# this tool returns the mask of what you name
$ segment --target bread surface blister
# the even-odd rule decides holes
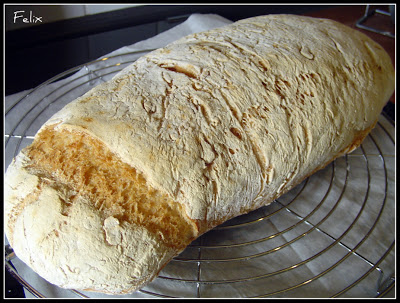
[[[107,82],[99,85],[66,106],[43,125],[31,145],[21,151],[8,168],[5,177],[5,227],[7,237],[17,256],[45,279],[59,287],[124,295],[136,291],[154,279],[162,268],[196,238],[224,221],[268,204],[335,159],[357,148],[373,127],[394,89],[394,69],[390,58],[383,48],[363,34],[331,20],[289,15],[267,15],[243,20],[221,28],[190,35],[142,57]]]

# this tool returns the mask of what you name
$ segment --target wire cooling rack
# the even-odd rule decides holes
[[[168,264],[154,281],[142,289],[130,295],[114,297],[186,297],[319,298],[333,297],[356,298],[395,297],[395,126],[391,119],[382,114],[375,128],[359,148],[352,153],[337,159],[325,168],[310,177],[271,204],[245,215],[232,219],[198,238]],[[42,124],[66,104],[101,82],[109,80],[119,71],[134,61],[147,51],[135,51],[97,60],[77,67],[59,75],[13,99],[5,101],[5,163],[6,167],[22,148],[31,143],[34,135]],[[102,297],[95,293],[64,290],[49,284],[24,265],[13,252],[11,246],[5,245],[5,266],[17,280],[35,297]]]

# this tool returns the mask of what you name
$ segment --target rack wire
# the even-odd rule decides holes
[[[375,14],[379,14],[391,18],[394,25],[394,18],[395,18],[390,11],[387,11],[379,9],[375,9],[371,8],[371,5],[366,5],[366,8],[363,16],[358,20],[357,21],[355,26],[359,28],[367,30],[376,33],[392,38],[395,38],[395,34],[389,31],[387,31],[373,27],[365,25],[368,19],[369,19],[375,15]],[[389,6],[389,10],[394,10],[395,8]]]
[[[269,205],[224,223],[197,239],[163,269],[155,280],[134,294],[115,297],[214,297],[287,298],[324,298],[328,297],[355,298],[392,297],[395,289],[395,138],[394,121],[382,114],[375,128],[357,150],[336,160]],[[6,168],[22,148],[30,144],[39,127],[53,114],[69,102],[101,82],[109,80],[118,72],[149,50],[129,52],[97,60],[69,70],[5,103],[5,162]],[[99,294],[60,289],[47,283],[23,264],[13,252],[11,246],[5,245],[5,266],[25,289],[35,297],[99,297]]]

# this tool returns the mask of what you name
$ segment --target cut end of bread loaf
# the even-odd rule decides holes
[[[181,205],[173,200],[165,194],[151,187],[142,175],[132,167],[124,163],[115,155],[100,141],[84,133],[65,129],[57,130],[53,127],[48,127],[41,131],[37,138],[28,149],[26,153],[31,162],[27,168],[31,173],[51,180],[51,185],[58,188],[62,187],[66,193],[65,201],[66,205],[65,212],[68,213],[68,205],[72,204],[78,196],[83,197],[87,200],[92,202],[94,207],[103,212],[105,217],[113,217],[122,222],[126,221],[144,227],[150,232],[158,236],[166,246],[177,249],[182,249],[194,239],[196,232],[195,224],[185,216]]]
[[[198,235],[197,224],[187,217],[182,205],[160,190],[153,188],[139,171],[122,161],[100,140],[86,133],[84,128],[68,125],[57,126],[50,125],[43,128],[37,135],[33,143],[22,151],[9,167],[8,171],[11,175],[7,178],[6,187],[6,230],[9,241],[18,257],[48,281],[63,288],[95,291],[111,294],[124,294],[136,291],[155,278],[163,267]]]

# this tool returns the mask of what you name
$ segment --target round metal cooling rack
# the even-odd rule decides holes
[[[365,298],[394,296],[395,276],[395,157],[394,121],[382,114],[375,128],[358,149],[352,153],[337,159],[324,169],[314,174],[289,192],[270,204],[248,214],[235,218],[208,232],[193,242],[164,268],[153,282],[133,294],[113,297],[191,297],[312,298],[318,297]],[[5,106],[5,161],[6,167],[22,148],[30,144],[39,127],[55,112],[99,83],[106,81],[147,51],[132,52],[101,59],[79,66],[53,78],[34,89],[21,94],[16,98],[7,98]],[[99,294],[61,289],[49,284],[24,265],[13,252],[11,246],[5,245],[5,266],[34,297],[103,297]]]

